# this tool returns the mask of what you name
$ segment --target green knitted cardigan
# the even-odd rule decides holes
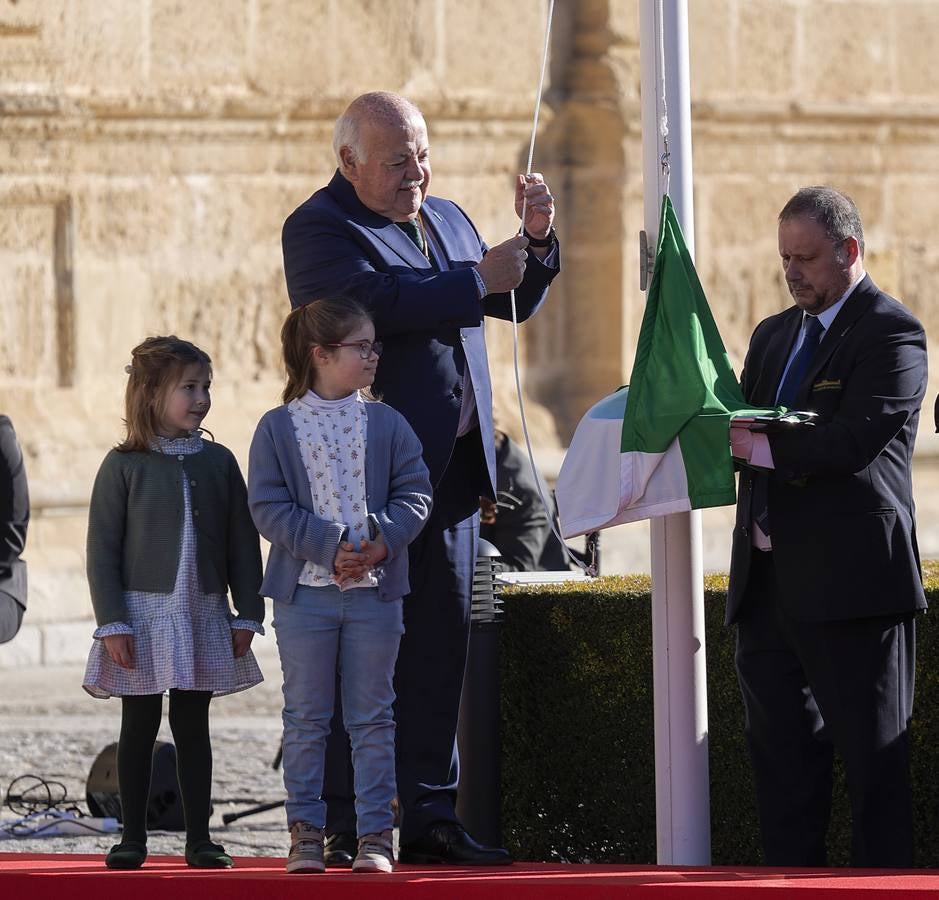
[[[90,503],[87,543],[87,572],[97,625],[126,621],[124,591],[173,592],[179,563],[184,508],[183,477],[189,481],[192,517],[197,543],[197,565],[201,588],[207,593],[230,594],[239,617],[259,622],[263,621],[264,603],[259,594],[262,572],[259,538],[248,509],[244,479],[232,452],[217,443],[205,441],[202,450],[194,454],[169,455],[157,452],[109,451],[97,474]]]

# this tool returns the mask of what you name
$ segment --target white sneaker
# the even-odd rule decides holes
[[[394,860],[392,838],[392,831],[389,829],[377,834],[367,834],[358,838],[358,851],[352,866],[353,872],[392,872]]]
[[[286,864],[286,872],[291,873],[319,873],[325,871],[324,854],[324,840],[323,829],[317,828],[306,822],[296,822],[290,829],[291,845]]]

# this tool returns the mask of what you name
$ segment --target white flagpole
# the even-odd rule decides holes
[[[651,519],[651,543],[657,846],[657,862],[662,865],[710,865],[710,836],[706,673],[701,526],[700,510]],[[690,253],[694,255],[694,237],[687,13],[686,0],[640,0],[641,95],[643,146],[644,224],[650,247],[655,248],[662,196],[667,188]],[[669,176],[663,172],[662,159],[665,148],[663,122],[667,122]]]

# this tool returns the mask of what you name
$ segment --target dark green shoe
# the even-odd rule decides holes
[[[118,844],[113,845],[106,857],[105,862],[106,867],[110,869],[137,869],[142,866],[147,856],[147,849],[145,844],[135,841],[124,841]]]
[[[192,847],[187,845],[185,851],[185,860],[190,867],[217,869],[233,867],[233,860],[225,851],[223,846],[209,841],[204,841]]]

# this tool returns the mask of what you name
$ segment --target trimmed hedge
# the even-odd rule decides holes
[[[536,860],[655,863],[654,754],[650,579],[643,576],[606,576],[586,583],[508,588],[505,593],[505,617],[502,632],[502,743],[503,831],[506,844],[518,858]],[[714,864],[759,865],[761,857],[754,793],[743,732],[743,708],[733,664],[735,629],[723,626],[726,575],[705,578],[705,596],[712,856]],[[912,743],[912,759],[917,865],[935,864],[939,855],[939,630],[928,613],[917,620],[917,662]],[[833,813],[829,836],[829,861],[833,866],[849,863],[850,819],[842,772],[837,772]],[[929,605],[939,604],[939,563],[926,563],[924,569]]]

